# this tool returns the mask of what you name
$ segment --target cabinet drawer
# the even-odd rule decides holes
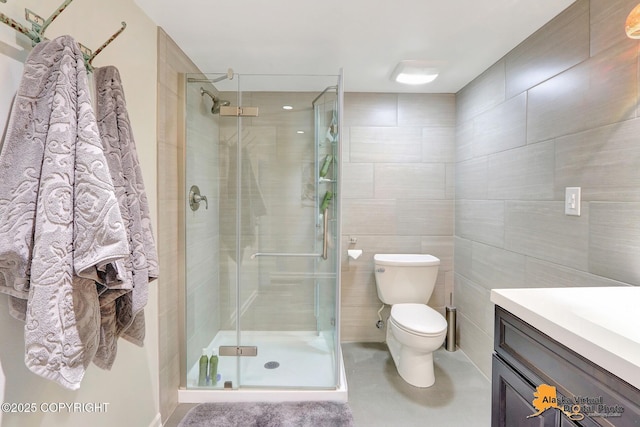
[[[597,424],[605,426],[640,426],[640,391],[634,387],[566,347],[500,307],[496,305],[494,345],[497,354],[533,385],[548,384],[556,387],[558,395],[568,399],[577,397],[596,399],[589,407],[594,410],[584,412],[605,412],[605,408],[597,405],[617,406],[624,409],[620,416],[591,417]]]

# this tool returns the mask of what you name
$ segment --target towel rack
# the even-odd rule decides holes
[[[4,14],[0,12],[0,21],[30,38],[33,46],[46,39],[43,34],[47,28],[66,8],[73,0],[65,0],[60,7],[58,7],[50,17],[46,20],[30,10],[25,8],[25,19],[32,24],[32,28],[30,29]],[[93,67],[91,63],[96,56],[123,32],[127,24],[123,21],[120,29],[113,34],[107,41],[94,52],[90,49],[78,42],[78,44],[83,55],[86,67],[88,71],[92,71]],[[7,0],[0,0],[4,4]]]
[[[323,214],[323,246],[322,253],[289,253],[267,252],[259,252],[253,253],[249,258],[254,259],[257,257],[262,257],[266,256],[273,257],[308,257],[317,258],[322,257],[325,261],[328,257],[328,208],[325,208]]]

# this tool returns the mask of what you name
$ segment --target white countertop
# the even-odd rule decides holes
[[[500,306],[567,347],[636,387],[640,390],[640,287],[630,286],[624,287],[550,288],[496,289],[491,290],[491,301]]]

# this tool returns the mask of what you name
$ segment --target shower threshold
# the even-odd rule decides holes
[[[335,358],[329,344],[330,340],[322,334],[318,335],[314,332],[300,332],[248,331],[242,333],[242,345],[254,345],[258,347],[258,355],[254,357],[220,357],[218,367],[220,378],[216,385],[197,387],[198,368],[197,363],[190,367],[187,377],[187,389],[179,389],[179,403],[222,402],[265,401],[347,401],[347,386],[341,354],[339,354],[340,366],[339,387],[335,387],[334,375],[335,369]],[[221,345],[229,345],[235,343],[236,331],[220,331],[208,347],[209,353]],[[237,363],[241,363],[240,370],[241,379],[238,387],[237,381]],[[224,389],[225,381],[232,381],[234,389]],[[299,385],[304,377],[304,385]]]

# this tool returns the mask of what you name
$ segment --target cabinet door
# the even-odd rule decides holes
[[[526,418],[537,412],[532,403],[534,396],[535,388],[494,354],[492,368],[492,427],[558,427],[560,423],[560,412],[554,409],[550,409],[535,417]]]
[[[562,416],[561,419],[560,427],[579,427],[582,425],[578,423],[571,420],[565,416]]]

